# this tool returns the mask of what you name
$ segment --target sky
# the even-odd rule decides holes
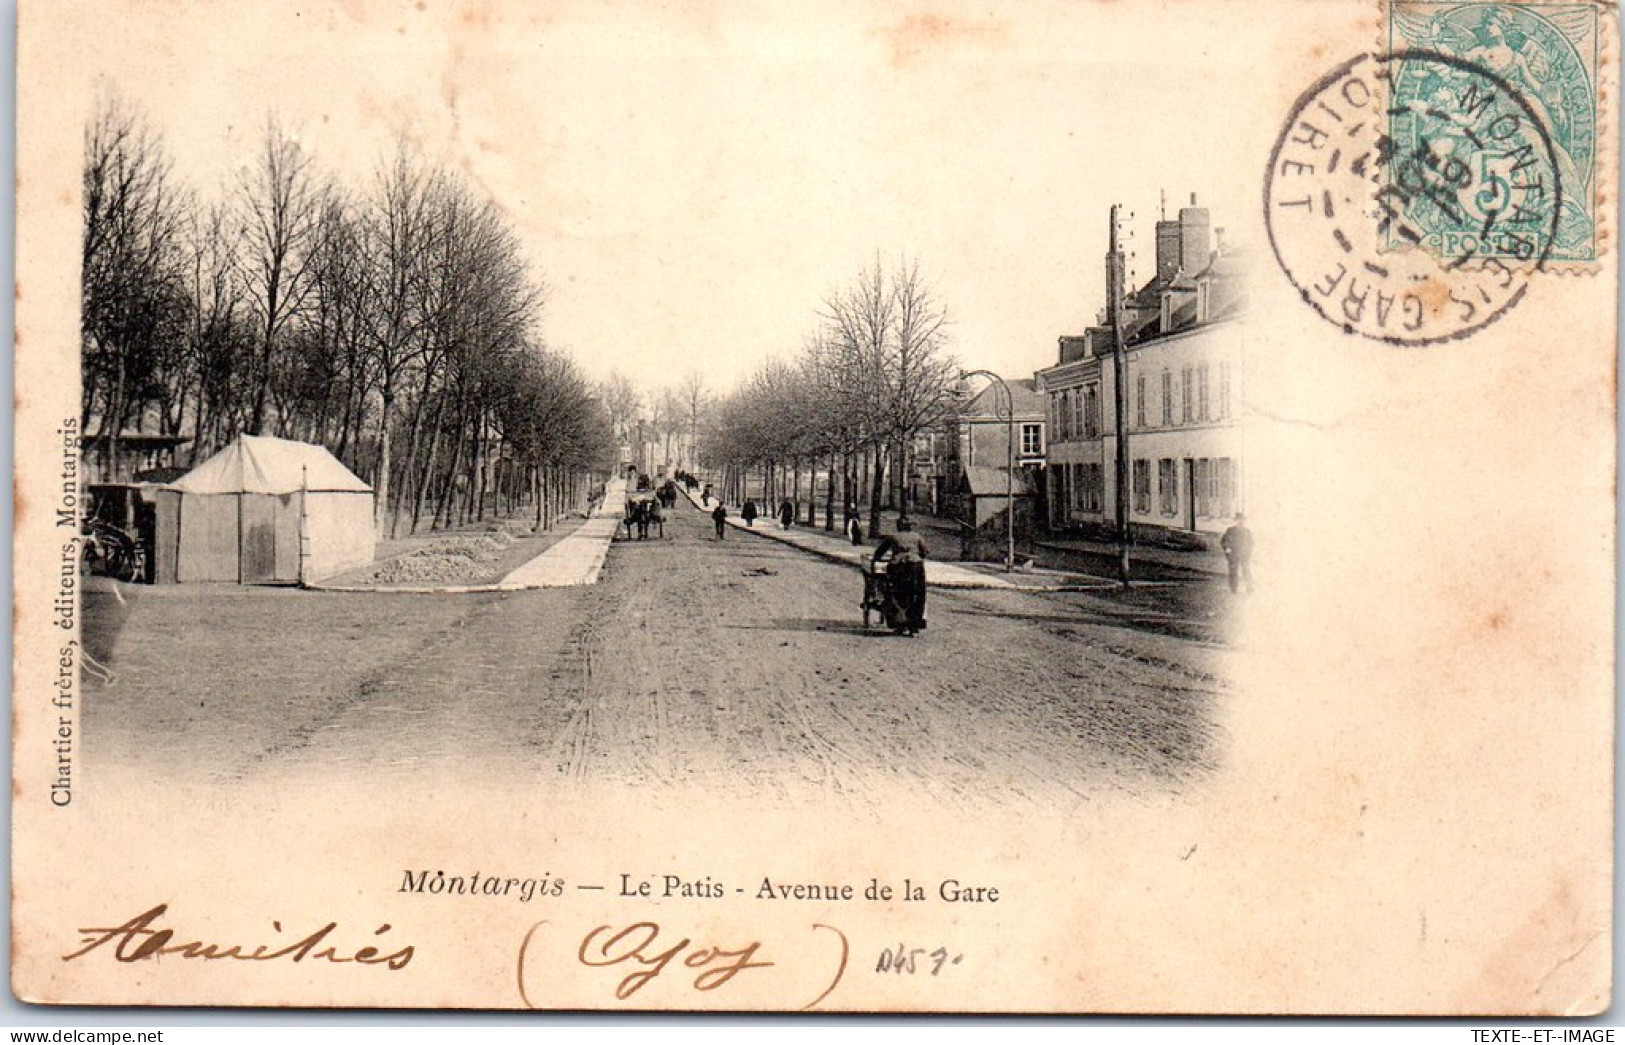
[[[1230,242],[1260,248],[1257,186],[1270,141],[1246,100],[1275,37],[1254,32],[1245,47],[1225,46],[1224,8],[1164,5],[1066,3],[889,5],[851,4],[388,4],[359,1],[330,4],[145,4],[139,17],[111,18],[105,5],[85,5],[64,60],[81,67],[87,108],[98,80],[112,84],[164,134],[179,174],[205,195],[218,191],[247,157],[270,112],[296,132],[320,165],[361,186],[399,136],[468,177],[510,215],[547,293],[542,334],[598,378],[618,369],[650,391],[698,368],[713,389],[726,389],[771,356],[791,357],[815,327],[821,302],[869,265],[916,261],[950,314],[950,350],[965,364],[1021,378],[1054,361],[1057,336],[1082,330],[1102,304],[1108,207],[1131,211],[1131,265],[1142,278],[1151,269],[1152,225],[1165,193],[1170,214],[1196,192]],[[1257,156],[1257,167],[1213,162],[1237,154]]]

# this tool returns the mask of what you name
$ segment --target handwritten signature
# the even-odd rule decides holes
[[[416,950],[409,944],[386,954],[378,946],[342,947],[328,941],[338,930],[338,922],[331,922],[289,943],[261,943],[249,950],[246,944],[177,940],[175,930],[156,925],[168,910],[168,904],[159,904],[117,926],[78,929],[83,936],[79,949],[62,957],[65,962],[77,960],[110,945],[113,958],[118,962],[129,963],[175,954],[185,959],[301,962],[307,959],[342,964],[384,965],[392,971],[405,968]],[[374,931],[373,937],[381,937],[392,929],[387,922]],[[282,933],[281,922],[272,921],[274,932]]]
[[[625,1001],[672,967],[696,971],[690,986],[696,991],[709,992],[723,987],[748,971],[772,968],[778,963],[764,959],[764,942],[755,940],[731,947],[714,944],[696,945],[690,937],[662,937],[662,927],[656,922],[640,921],[618,929],[606,923],[591,930],[581,940],[574,957],[579,964],[590,968],[619,967],[630,970],[614,985],[614,997]],[[537,1008],[528,991],[527,967],[540,959],[531,953],[547,921],[539,921],[529,928],[519,949],[516,970],[519,993],[527,1007]],[[831,925],[813,924],[812,931],[832,933],[839,944],[838,960],[828,984],[801,1009],[810,1009],[822,1002],[839,984],[846,971],[850,948],[845,934]],[[800,951],[790,950],[790,958],[804,958]]]

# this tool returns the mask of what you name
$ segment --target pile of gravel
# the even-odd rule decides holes
[[[429,545],[379,564],[363,582],[382,584],[472,582],[488,574],[515,538],[503,529],[474,534],[466,534],[439,538]]]

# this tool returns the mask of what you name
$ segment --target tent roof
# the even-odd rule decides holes
[[[371,488],[352,473],[325,448],[317,445],[269,437],[242,435],[174,483],[174,488],[186,493],[203,494],[257,493],[282,495],[303,490],[319,492],[371,492]]]

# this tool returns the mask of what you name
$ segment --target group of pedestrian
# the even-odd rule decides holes
[[[928,546],[907,515],[899,516],[894,534],[881,536],[869,560],[864,599],[865,607],[879,608],[886,623],[897,634],[913,637],[926,628],[926,563]],[[1233,524],[1222,533],[1219,544],[1227,560],[1229,588],[1233,593],[1253,592],[1252,560],[1255,540],[1242,514],[1236,514]],[[726,538],[728,510],[720,500],[713,501],[711,484],[704,484],[700,499],[702,507],[709,506],[717,541]],[[845,507],[844,534],[853,546],[866,545],[863,523],[857,507],[849,502]],[[634,521],[639,528],[639,539],[646,537],[649,525],[663,522],[658,504],[653,500],[635,502],[646,507]],[[775,514],[781,528],[787,530],[796,524],[795,502],[785,497]],[[761,513],[754,499],[746,498],[738,513],[748,527],[752,527]]]
[[[780,505],[777,516],[782,529],[789,529],[795,522],[795,506],[787,497]],[[740,509],[740,517],[748,527],[754,528],[754,521],[761,516],[755,500],[747,498]],[[726,512],[720,500],[712,513],[718,539],[723,537]],[[710,488],[708,484],[702,497],[702,505],[708,502]]]
[[[777,511],[776,516],[781,528],[787,530],[794,525],[796,518],[796,509],[794,503],[787,497],[781,503]],[[748,527],[754,527],[755,520],[760,517],[760,512],[754,500],[747,498],[741,507],[740,516]]]

